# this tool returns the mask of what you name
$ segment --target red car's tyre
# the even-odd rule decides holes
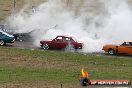
[[[42,47],[44,50],[48,50],[49,49],[49,45],[47,44],[43,44]]]
[[[108,54],[113,55],[115,54],[115,50],[111,49],[109,49],[108,52]]]

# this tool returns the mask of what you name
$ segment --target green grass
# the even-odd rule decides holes
[[[37,50],[21,49],[12,48],[0,47],[0,82],[2,83],[17,82],[21,83],[22,82],[43,81],[58,83],[77,83],[78,81],[78,79],[81,74],[81,67],[84,66],[85,68],[89,73],[89,78],[92,79],[127,79],[132,80],[132,58],[130,57],[107,56],[102,56],[91,54],[87,54],[85,55],[77,53],[69,53],[57,51],[41,51]]]
[[[37,69],[21,68],[9,69],[5,68],[1,68],[0,71],[0,82],[3,83],[11,82],[16,83],[22,82],[37,81],[46,81],[50,82],[59,83],[71,82],[75,81],[74,75],[75,73],[71,71],[67,71],[52,69]]]

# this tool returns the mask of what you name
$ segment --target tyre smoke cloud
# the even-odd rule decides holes
[[[62,4],[61,0],[49,0],[46,2],[41,4],[41,5],[34,9],[30,12],[27,13],[23,11],[25,8],[18,13],[13,15],[9,17],[8,22],[9,23],[11,28],[14,29],[14,32],[21,33],[26,33],[31,32],[31,34],[34,39],[34,45],[39,46],[39,41],[42,40],[50,39],[54,38],[58,35],[68,35],[73,36],[79,41],[84,43],[84,47],[82,51],[85,52],[100,52],[102,48],[103,45],[110,43],[115,43],[120,42],[124,40],[131,40],[132,38],[132,13],[127,1],[123,0],[84,0],[77,3],[73,3],[77,1],[75,0],[71,0],[73,5],[65,5],[65,3]]]

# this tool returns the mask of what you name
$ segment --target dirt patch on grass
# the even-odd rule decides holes
[[[43,58],[35,57],[37,58],[32,57],[22,56],[17,57],[16,55],[16,57],[12,56],[14,57],[9,56],[5,57],[6,56],[1,56],[0,59],[0,65],[1,63],[0,67],[1,66],[11,67],[9,66],[14,67],[24,67],[39,68],[68,68],[66,69],[70,68],[70,69],[72,68],[73,69],[81,67],[78,63],[71,62],[63,60],[55,60],[47,58]]]
[[[69,61],[59,57],[60,58],[56,57],[53,57],[49,55],[51,54],[47,55],[43,55],[44,54],[42,50],[42,55],[41,52],[40,50],[39,53],[40,53],[38,56],[37,53],[39,52],[36,52],[32,51],[35,53],[31,54],[32,50],[31,51],[27,51],[26,53],[26,50],[20,49],[21,50],[7,48],[3,48],[0,52],[0,67],[22,67],[37,68],[59,68],[70,69],[68,68],[73,69],[79,69],[77,68],[81,67],[79,63],[77,62],[75,62]]]

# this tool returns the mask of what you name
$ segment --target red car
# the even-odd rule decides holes
[[[72,38],[73,37],[63,36],[57,36],[56,38],[50,41],[40,41],[40,46],[44,49],[46,50],[50,48],[53,49],[64,49],[68,47],[69,46],[71,46],[75,49],[82,49],[82,43],[79,43]]]

